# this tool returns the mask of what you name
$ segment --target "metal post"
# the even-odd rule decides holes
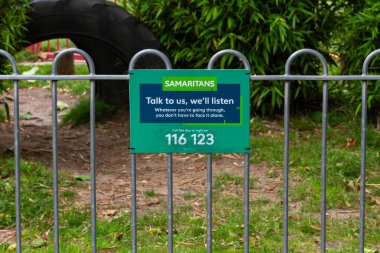
[[[20,147],[19,134],[20,130],[19,121],[19,86],[18,81],[14,81],[14,142],[15,176],[15,191],[16,215],[16,237],[17,253],[21,253],[21,212],[20,191]]]
[[[19,115],[19,81],[14,79],[14,159],[15,181],[15,191],[16,219],[16,249],[17,253],[21,253],[21,211],[20,190],[20,142],[19,138],[20,134]],[[13,75],[18,76],[18,70],[16,62],[13,56],[9,54],[9,53],[5,51],[0,49],[0,56],[3,56],[9,60],[11,64],[13,71]]]
[[[322,156],[321,175],[322,179],[321,186],[321,196],[322,194],[321,201],[321,250],[319,250],[323,253],[326,251],[326,177],[327,177],[326,173],[327,165],[326,166],[327,158],[327,139],[328,107],[328,82],[324,80],[323,85],[323,92],[322,127]]]
[[[207,253],[212,253],[212,155],[208,153],[207,174]],[[244,251],[245,253],[249,252],[249,152],[245,156],[245,175],[244,198]],[[229,49],[225,49],[227,50],[222,50],[213,55],[209,61],[207,69],[213,69],[214,65],[219,58],[223,56],[228,54],[236,56],[243,63],[245,70],[251,70],[250,65],[247,58],[240,52],[235,50]]]
[[[136,201],[136,154],[131,154],[131,173],[132,193],[132,205],[131,209],[132,221],[132,253],[136,253],[137,251],[137,214],[136,210],[137,206]]]
[[[87,62],[89,68],[90,76],[95,74],[95,66],[91,58],[87,53],[80,49],[74,48],[69,49],[65,49],[58,54],[54,60],[52,65],[53,85],[52,89],[53,113],[53,159],[54,181],[54,195],[55,225],[55,252],[59,252],[59,232],[58,209],[58,186],[57,147],[57,81],[54,77],[56,76],[58,63],[64,55],[77,53],[83,56]],[[94,80],[91,80],[90,103],[90,156],[91,182],[91,218],[92,252],[96,253],[97,249],[96,248],[96,185],[95,156],[95,84]]]
[[[283,187],[283,252],[286,253],[288,252],[288,185],[289,179],[288,181],[289,161],[289,119],[290,103],[290,99],[289,95],[290,91],[290,81],[285,82],[284,99],[284,164]]]
[[[250,213],[249,208],[250,200],[249,196],[250,184],[250,174],[249,153],[245,153],[245,174],[244,179],[245,177],[244,194],[244,253],[249,253],[249,215]]]
[[[362,106],[361,129],[361,174],[360,197],[360,230],[359,241],[360,239],[359,252],[364,253],[365,245],[365,207],[366,195],[365,191],[366,187],[366,143],[367,121],[367,81],[362,81]],[[379,49],[370,53],[366,58],[363,64],[362,71],[362,76],[367,76],[369,65],[374,57],[380,54],[380,50]]]
[[[208,154],[207,165],[207,253],[212,253],[212,154]]]
[[[359,252],[364,253],[365,239],[365,205],[366,197],[365,190],[366,184],[365,186],[366,176],[366,141],[367,107],[367,81],[363,81],[362,86],[362,107],[361,130],[361,173],[360,196],[360,245]]]
[[[54,249],[55,247],[55,252],[58,253],[59,251],[59,212],[58,205],[59,201],[58,196],[59,198],[58,181],[58,164],[57,159],[58,155],[57,136],[57,81],[53,81],[52,86],[52,131],[53,159],[53,177],[54,199],[54,220],[55,244]]]
[[[173,252],[173,181],[172,162],[172,155],[170,152],[168,155],[168,252],[171,253]]]
[[[96,219],[97,215],[96,210],[96,179],[95,156],[95,82],[91,80],[90,101],[90,118],[91,152],[91,162],[91,210],[92,208],[91,213],[92,235],[92,252],[95,253],[97,252],[96,244]]]
[[[327,121],[328,99],[328,82],[324,80],[323,87],[323,99],[322,132],[322,137],[321,178],[322,178],[321,183],[321,242],[320,249],[321,253],[324,253],[326,249],[326,168],[327,146]],[[284,252],[288,252],[288,187],[289,179],[288,181],[289,173],[289,127],[290,89],[290,81],[285,81],[285,94],[284,117],[284,215],[284,226],[283,230]],[[288,59],[285,66],[285,79],[290,73],[290,68],[292,63],[299,55],[310,54],[318,58],[321,63],[323,70],[323,76],[327,76],[328,72],[327,63],[322,54],[312,49],[301,49],[292,54]]]
[[[168,154],[168,252],[171,253],[173,252],[173,193],[172,160],[172,154]],[[137,253],[137,227],[136,194],[136,154],[132,152],[131,157],[131,169],[132,191],[132,253]],[[154,49],[145,49],[135,54],[132,58],[129,65],[129,70],[133,70],[138,60],[145,55],[152,54],[158,56],[164,63],[167,69],[172,69],[172,65],[166,55],[159,51]]]

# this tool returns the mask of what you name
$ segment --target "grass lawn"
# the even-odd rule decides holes
[[[360,171],[360,122],[343,113],[331,113],[329,120],[328,139],[327,206],[329,214],[327,218],[327,242],[328,252],[358,252],[359,220],[358,216]],[[298,116],[292,119],[291,127],[290,162],[290,186],[289,190],[290,208],[289,231],[289,252],[317,252],[320,238],[319,212],[320,208],[320,167],[321,141],[320,113],[316,113],[308,117]],[[30,162],[23,162],[22,169],[23,247],[25,252],[53,252],[53,239],[52,186],[51,173],[40,165]],[[243,178],[233,175],[226,174],[217,177],[214,181],[213,212],[213,230],[214,252],[243,252]],[[60,184],[60,218],[61,230],[60,239],[62,252],[91,252],[90,213],[86,207],[73,207],[72,202],[76,196],[75,188],[84,186],[70,176],[62,173]],[[281,252],[282,242],[282,201],[268,198],[253,198],[251,202],[250,225],[250,252]],[[380,135],[370,126],[368,130],[367,169],[367,195],[366,246],[367,252],[378,252],[380,248],[380,159],[379,155]],[[187,193],[186,199],[203,199],[195,212],[192,205],[175,206],[174,221],[175,232],[174,241],[176,252],[206,252],[206,196]],[[281,120],[269,122],[258,119],[252,119],[252,140],[251,169],[254,176],[255,165],[266,163],[270,169],[266,173],[282,179],[283,139]],[[167,219],[166,210],[146,212],[138,215],[138,236],[139,252],[167,252]],[[97,226],[99,252],[130,252],[130,239],[131,229],[130,214],[125,211],[111,219],[99,220]],[[0,164],[1,173],[0,188],[0,229],[8,229],[14,227],[14,193],[12,160],[3,160]],[[0,247],[0,252],[6,252],[12,245],[4,242]],[[230,187],[238,188],[238,194],[223,194]],[[146,191],[143,195],[154,196],[155,191]],[[255,177],[253,181],[251,196],[255,194]],[[347,211],[348,215],[336,215]],[[278,194],[282,191],[280,186]]]

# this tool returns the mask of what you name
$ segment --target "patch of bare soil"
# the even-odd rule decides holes
[[[130,209],[131,196],[129,140],[129,114],[125,111],[118,111],[116,115],[104,124],[98,124],[96,128],[96,163],[97,201],[99,216],[107,215],[109,210]],[[32,159],[51,167],[52,162],[51,97],[50,91],[40,88],[20,89],[20,112],[21,116],[31,111],[31,118],[27,120],[21,120],[21,154],[23,159]],[[138,208],[144,210],[166,207],[167,185],[167,156],[163,154],[142,154],[137,156],[137,174]],[[58,130],[58,149],[59,169],[73,175],[90,175],[90,135],[88,126],[73,128],[61,125]],[[182,196],[186,193],[204,194],[206,190],[206,155],[200,154],[193,154],[189,155],[173,155],[174,200],[176,205],[190,201],[195,207],[197,200],[187,200]],[[280,182],[279,177],[271,177],[267,172],[271,169],[264,164],[251,165],[251,176],[255,182],[255,189],[251,192],[252,199],[263,198],[279,201],[278,189]],[[243,156],[235,154],[226,154],[214,159],[213,164],[214,177],[226,173],[243,176],[244,172]],[[13,124],[0,124],[1,141],[0,146],[0,155],[5,156],[13,154]],[[90,204],[90,192],[89,187],[85,189],[74,189],[78,192],[77,205]],[[57,99],[71,106],[75,104],[76,98],[61,91]],[[147,196],[146,191],[155,192],[154,196]]]
[[[0,243],[11,242],[15,241],[16,233],[16,231],[14,230],[0,230]]]

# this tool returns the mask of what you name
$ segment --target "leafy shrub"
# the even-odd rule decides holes
[[[90,122],[90,100],[87,98],[80,100],[69,112],[62,117],[63,124],[70,124],[75,127],[80,125],[85,124]],[[104,102],[96,99],[95,106],[96,107],[95,114],[96,122],[101,122],[110,117],[116,112],[115,107],[107,104]]]
[[[24,25],[27,20],[26,11],[27,11],[28,1],[26,0],[0,0],[0,48],[13,54],[20,48],[22,42],[22,38],[24,30]],[[0,75],[7,73],[11,70],[7,65],[7,61],[4,57],[0,57]],[[5,90],[4,83],[0,81],[0,96]]]
[[[380,6],[380,2],[375,0],[363,0],[351,5],[342,15],[342,33],[346,35],[341,38],[339,48],[341,59],[341,68],[343,74],[362,74],[362,66],[365,58],[373,51],[380,48],[379,32],[378,29],[380,25],[380,16],[379,12]],[[379,93],[380,89],[380,82],[368,82],[368,102],[369,116],[375,118],[380,116],[378,109],[380,102],[380,97]],[[355,107],[357,114],[360,114],[362,93],[360,82],[353,82],[349,83],[343,83],[346,90],[346,100],[350,101]],[[369,73],[380,73],[379,57],[373,59]]]
[[[9,52],[12,53],[16,52],[19,48],[21,44],[24,30],[24,25],[27,20],[26,11],[27,11],[28,1],[26,0],[0,0],[0,25],[1,29],[0,36],[0,48]]]
[[[331,33],[335,25],[334,19],[338,18],[335,14],[339,1],[291,1],[280,0],[258,1],[228,0],[221,1],[193,0],[182,1],[170,0],[155,0],[147,1],[131,0],[128,4],[130,11],[149,27],[163,44],[171,57],[176,68],[205,68],[212,55],[218,51],[230,48],[242,52],[248,59],[252,67],[252,73],[259,74],[277,74],[284,73],[284,66],[287,59],[294,51],[303,48],[312,48],[324,53],[329,45],[331,38]],[[252,87],[252,101],[253,109],[263,113],[270,113],[282,106],[283,86],[276,82],[255,82]],[[292,93],[300,104],[321,94],[316,83],[304,83],[296,87]],[[320,73],[320,64],[311,57],[299,59],[292,67],[292,73],[316,74]],[[227,68],[242,68],[232,56],[221,59],[221,66]],[[329,59],[327,52],[325,57]]]

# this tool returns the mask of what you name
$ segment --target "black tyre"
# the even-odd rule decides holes
[[[110,2],[102,0],[30,0],[31,11],[29,12],[30,21],[27,25],[27,31],[25,39],[29,45],[37,42],[55,38],[68,38],[75,43],[77,47],[84,50],[91,56],[94,61],[97,74],[118,74],[127,73],[130,60],[134,54],[143,49],[152,48],[161,50],[161,44],[149,30],[148,30],[130,14],[120,7]],[[108,81],[97,84],[97,95],[102,98],[114,104],[127,104],[128,98],[127,96],[128,86],[126,82],[118,81]],[[153,61],[153,65],[159,62]],[[139,65],[138,67],[148,67]]]

